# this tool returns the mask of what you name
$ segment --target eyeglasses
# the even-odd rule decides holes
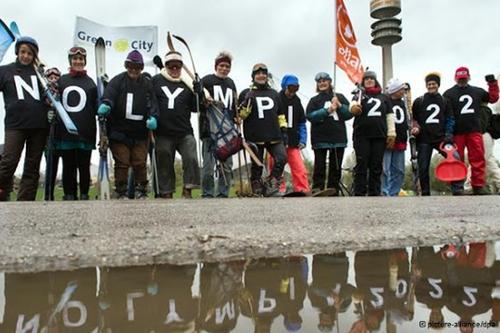
[[[68,52],[69,57],[70,56],[74,56],[75,55],[80,54],[84,56],[88,55],[87,54],[86,50],[82,47],[74,46],[76,47],[72,47]]]

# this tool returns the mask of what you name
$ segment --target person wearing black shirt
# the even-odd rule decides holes
[[[193,87],[190,82],[184,82],[181,76],[183,61],[180,53],[172,51],[165,56],[165,66],[160,73],[153,77],[154,90],[158,100],[160,111],[159,123],[157,131],[157,154],[160,197],[166,199],[171,199],[176,187],[176,178],[174,165],[176,150],[181,155],[183,172],[183,188],[182,197],[187,198],[192,198],[192,189],[199,188],[200,176],[196,144],[191,123],[191,113],[196,112],[196,99]]]
[[[272,196],[278,193],[281,184],[283,171],[287,161],[285,146],[288,140],[286,128],[286,120],[280,98],[278,93],[268,85],[268,70],[266,65],[260,63],[255,65],[252,70],[252,84],[250,88],[242,91],[239,97],[238,104],[240,106],[239,115],[244,121],[243,126],[245,139],[250,142],[253,142],[257,147],[256,155],[262,162],[264,154],[266,148],[274,160],[274,164],[269,177],[262,183],[262,176],[263,168],[257,164],[252,160],[251,176],[252,188],[253,193],[257,195]]]
[[[146,164],[148,149],[148,130],[155,130],[157,126],[158,108],[151,80],[146,74],[141,74],[144,67],[143,58],[139,51],[135,50],[129,53],[125,62],[126,71],[116,76],[110,81],[105,90],[102,102],[97,112],[101,116],[111,115],[108,121],[108,134],[111,150],[115,163],[114,169],[115,175],[115,196],[120,199],[127,199],[127,184],[129,167],[134,168],[136,198],[144,200],[147,196],[147,169]]]
[[[44,102],[43,89],[37,78],[33,64],[37,60],[39,48],[37,43],[32,37],[19,37],[15,45],[16,62],[0,67],[0,90],[3,94],[5,109],[5,139],[4,152],[0,164],[0,201],[9,200],[13,187],[13,177],[25,145],[26,149],[23,172],[17,195],[17,201],[35,201],[38,185],[40,163],[48,132],[48,122],[47,117],[48,107]]]
[[[412,133],[416,136],[419,179],[422,196],[430,196],[430,182],[429,173],[432,154],[434,149],[440,153],[439,146],[443,140],[452,140],[455,121],[449,101],[442,96],[439,92],[441,77],[439,73],[431,72],[425,76],[425,80],[427,91],[424,95],[419,97],[413,102],[412,107],[413,122],[412,127]]]
[[[232,158],[229,158],[221,164],[223,175],[219,173],[217,188],[217,192],[215,192],[214,173],[216,162],[213,152],[214,143],[210,135],[210,126],[207,114],[211,109],[207,107],[206,112],[201,112],[200,117],[200,123],[203,155],[202,178],[202,197],[207,198],[218,197],[227,198],[228,196],[232,178]],[[232,61],[232,56],[226,52],[222,52],[215,58],[215,73],[206,76],[202,78],[202,85],[209,93],[212,100],[220,102],[224,104],[224,110],[231,113],[229,118],[232,120],[235,115],[235,108],[236,88],[234,82],[228,75],[230,73]]]
[[[389,99],[386,95],[382,94],[382,89],[376,78],[376,73],[368,71],[363,74],[362,87],[358,92],[358,96],[354,96],[354,102],[351,106],[351,112],[355,117],[353,128],[353,143],[356,156],[356,165],[354,169],[354,195],[357,196],[379,196],[381,193],[381,178],[383,161],[383,157],[386,147],[390,149],[394,147],[396,136],[394,116]]]
[[[404,181],[405,167],[405,152],[407,144],[408,134],[408,127],[407,112],[405,104],[402,98],[405,94],[406,84],[396,78],[394,78],[388,81],[387,92],[394,116],[396,135],[395,143],[392,149],[387,148],[384,153],[383,164],[382,192],[384,196],[398,196]]]
[[[89,200],[90,174],[90,162],[92,150],[95,148],[96,132],[97,92],[96,84],[87,74],[85,69],[86,61],[86,50],[81,47],[72,47],[68,53],[70,65],[70,70],[68,74],[62,76],[58,82],[59,90],[63,105],[78,129],[79,134],[75,135],[68,133],[62,126],[56,125],[55,144],[56,150],[61,154],[63,161],[63,178],[64,200],[74,200],[78,199],[77,188],[77,170],[79,175],[80,200]]]
[[[498,83],[493,75],[487,75],[486,80],[488,84],[488,92],[481,88],[469,85],[470,77],[469,69],[465,67],[459,67],[455,73],[455,79],[456,85],[449,89],[444,93],[444,97],[450,100],[456,122],[454,132],[453,141],[456,145],[461,159],[464,160],[464,151],[467,147],[468,158],[471,168],[471,182],[473,189],[473,194],[479,195],[488,194],[485,188],[486,182],[485,172],[486,164],[484,153],[484,145],[481,132],[480,113],[480,106],[483,102],[495,103],[499,97],[499,90]],[[452,184],[452,191],[454,195],[463,195],[463,181],[461,182],[456,182]]]
[[[334,195],[338,195],[340,187],[339,185],[342,173],[342,165],[345,148],[347,147],[347,134],[345,122],[354,116],[349,112],[349,102],[342,94],[334,93],[332,87],[332,80],[328,73],[320,72],[315,77],[317,95],[310,99],[306,109],[307,118],[311,123],[311,142],[315,157],[314,163],[313,182],[313,193],[319,192],[325,189],[327,155],[329,155],[329,160],[328,179],[326,182],[326,188],[335,190]]]

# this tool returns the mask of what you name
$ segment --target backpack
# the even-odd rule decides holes
[[[231,116],[231,112],[229,109],[219,106],[220,104],[211,103],[206,112],[209,124],[210,132],[210,136],[213,142],[212,151],[216,159],[222,162],[226,161],[230,157],[242,149],[242,138]]]

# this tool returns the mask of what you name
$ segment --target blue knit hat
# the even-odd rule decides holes
[[[281,85],[282,89],[286,89],[289,85],[299,86],[299,81],[297,77],[293,75],[289,74],[287,74],[282,78]]]

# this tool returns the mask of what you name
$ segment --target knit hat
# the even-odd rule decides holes
[[[363,76],[363,80],[367,78],[372,78],[376,80],[377,80],[377,76],[375,72],[374,71],[370,71],[368,70],[364,72]]]
[[[400,79],[396,78],[393,78],[389,80],[387,84],[387,93],[389,94],[393,94],[399,91],[400,90],[405,88],[405,83],[403,83]]]
[[[427,85],[430,81],[432,81],[436,82],[439,87],[441,83],[441,75],[437,72],[430,72],[432,73],[428,73],[425,77],[425,81]]]
[[[215,69],[220,63],[224,62],[228,63],[230,66],[232,63],[232,56],[229,52],[223,51],[221,51],[217,56],[215,59]]]
[[[456,80],[463,79],[468,79],[470,76],[469,69],[466,67],[458,67],[455,73],[455,78]]]
[[[34,38],[27,36],[21,36],[16,40],[15,47],[15,54],[18,55],[19,49],[22,44],[26,44],[29,46],[33,53],[36,59],[39,51],[38,43]]]
[[[256,74],[261,71],[265,73],[267,76],[268,72],[268,69],[266,65],[262,63],[258,63],[254,65],[252,69],[252,76],[251,74],[252,79],[254,79]]]
[[[332,81],[332,79],[328,73],[324,72],[321,72],[317,73],[315,77],[315,81],[318,82],[318,81],[323,79],[326,80]]]
[[[138,64],[144,66],[144,63],[143,58],[140,52],[136,50],[132,50],[127,56],[125,63],[131,63]]]
[[[164,60],[165,64],[172,61],[177,61],[181,63],[183,63],[182,54],[176,51],[169,51],[165,56]]]
[[[286,89],[287,87],[292,85],[295,86],[299,86],[299,81],[297,77],[296,76],[287,74],[282,78],[281,85],[282,89]]]

